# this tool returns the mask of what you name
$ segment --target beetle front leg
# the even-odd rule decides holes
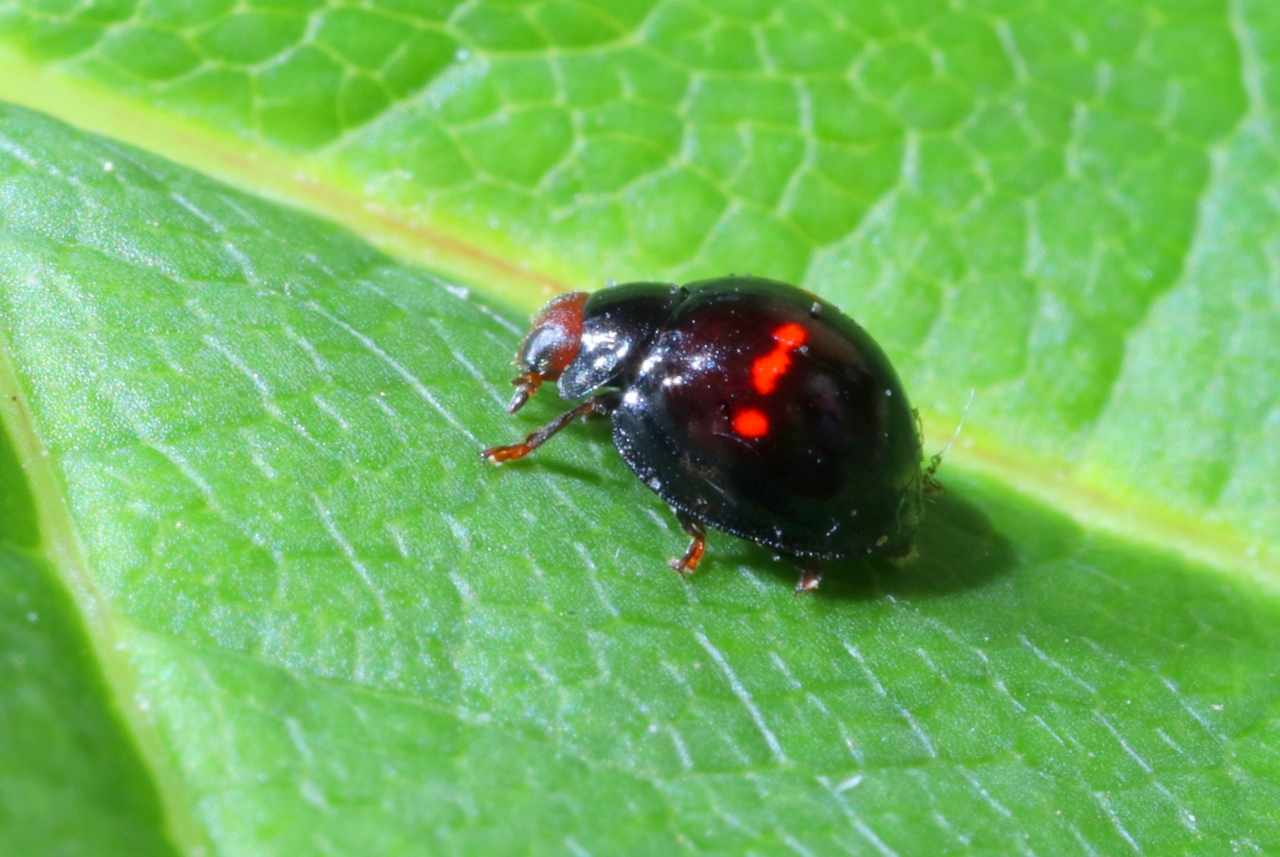
[[[608,416],[615,410],[621,400],[618,392],[612,391],[594,396],[533,432],[522,442],[510,445],[490,447],[481,452],[481,457],[496,464],[524,457],[540,446],[570,423],[581,417]]]

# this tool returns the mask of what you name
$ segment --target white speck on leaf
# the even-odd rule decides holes
[[[858,774],[848,778],[835,786],[835,793],[842,793],[851,789],[859,785],[864,775]]]

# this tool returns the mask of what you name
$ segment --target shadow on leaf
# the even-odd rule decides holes
[[[1015,559],[1010,542],[993,528],[989,518],[978,506],[952,491],[932,500],[917,537],[915,554],[908,561],[896,562],[881,558],[832,561],[822,565],[823,578],[820,589],[808,597],[868,600],[890,597],[931,598],[980,588],[1013,570]],[[751,548],[745,560],[793,583],[799,567],[787,560],[772,560],[764,549]]]

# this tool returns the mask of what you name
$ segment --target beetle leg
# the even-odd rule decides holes
[[[684,555],[678,559],[673,559],[668,563],[671,568],[686,577],[694,573],[705,551],[706,537],[705,530],[701,524],[685,514],[677,512],[676,516],[682,528],[690,537],[691,541]]]
[[[798,580],[794,591],[796,595],[807,593],[818,589],[822,576],[815,563],[811,561],[803,561],[801,565],[802,572]]]
[[[619,403],[619,395],[613,391],[594,396],[533,432],[522,442],[510,445],[490,447],[481,452],[481,457],[496,464],[521,458],[529,454],[569,424],[580,417],[609,416]]]
[[[945,487],[937,480],[935,476],[942,462],[943,454],[939,452],[931,457],[928,465],[922,472],[923,483],[922,490],[923,495],[927,497],[936,497],[946,493]]]

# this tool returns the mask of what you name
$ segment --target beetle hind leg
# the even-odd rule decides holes
[[[705,552],[706,536],[705,529],[700,523],[683,513],[677,512],[676,516],[684,532],[690,536],[690,544],[682,557],[670,560],[668,566],[686,578],[695,572]]]
[[[799,595],[815,591],[819,586],[822,578],[822,574],[817,562],[812,560],[801,560],[801,574],[795,587],[794,594]]]

